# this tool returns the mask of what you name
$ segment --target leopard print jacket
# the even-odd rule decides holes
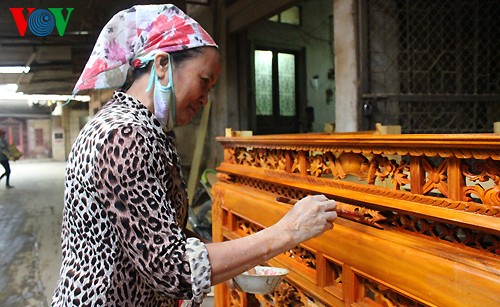
[[[80,133],[73,146],[68,159],[66,174],[62,232],[62,253],[63,259],[58,284],[53,297],[52,306],[177,306],[179,299],[190,300],[191,305],[196,306],[201,303],[204,295],[210,291],[210,278],[211,270],[205,246],[198,239],[187,239],[182,231],[187,221],[187,194],[173,137],[164,132],[159,121],[147,108],[134,98],[122,92],[115,92],[112,99],[90,120]]]

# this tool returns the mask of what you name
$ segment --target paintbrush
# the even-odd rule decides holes
[[[338,215],[343,217],[360,218],[364,217],[364,214],[360,212],[352,211],[344,209],[346,208],[341,208],[345,205],[337,202],[336,211]],[[300,200],[285,197],[283,196],[276,196],[276,201],[287,204],[293,205],[299,201]]]

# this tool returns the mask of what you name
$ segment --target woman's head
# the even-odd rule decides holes
[[[207,32],[195,21],[174,5],[138,5],[118,13],[106,24],[98,39],[87,64],[74,89],[73,94],[81,90],[123,87],[130,67],[139,71],[150,66],[150,78],[145,90],[150,96],[135,91],[137,99],[146,98],[154,103],[152,108],[150,101],[140,101],[151,110],[164,125],[170,128],[178,118],[177,124],[184,124],[191,118],[190,111],[197,110],[200,104],[206,103],[207,87],[211,87],[217,78],[219,70],[219,56],[216,51],[217,45]],[[196,83],[198,79],[206,83],[203,87]],[[181,114],[175,115],[178,108]],[[191,64],[197,62],[197,67]]]
[[[188,60],[196,57],[203,53],[203,48],[197,48],[187,49],[183,50],[169,53],[171,57],[172,64],[175,66],[180,66],[184,62]],[[150,61],[146,66],[134,68],[133,66],[131,69],[128,78],[123,88],[125,90],[136,80],[140,77],[149,73],[152,65],[153,61]]]
[[[146,91],[151,80],[156,74],[159,84],[153,85],[166,88],[168,85],[172,85],[165,94],[168,101],[169,107],[175,107],[175,112],[172,112],[172,118],[177,125],[184,125],[190,122],[193,116],[199,111],[200,107],[205,105],[208,101],[208,93],[215,84],[218,78],[220,71],[220,59],[218,50],[213,47],[201,47],[170,53],[160,52],[143,68],[134,69],[133,74],[133,79],[128,81],[133,85],[127,92],[133,96],[140,99],[151,111],[159,116],[157,108],[160,107],[154,100],[154,95],[153,91]],[[171,65],[171,70],[172,83],[170,82],[169,65]],[[148,97],[140,98],[145,91]],[[170,93],[173,97],[169,97]]]
[[[118,13],[110,19],[101,32],[83,72],[74,88],[73,95],[82,90],[91,89],[118,88],[124,84],[130,66],[136,68],[147,64],[158,51],[173,52],[205,46],[217,47],[216,43],[204,29],[195,21],[174,5],[170,4],[163,5],[137,5]]]

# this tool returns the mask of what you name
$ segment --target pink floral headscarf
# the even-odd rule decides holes
[[[91,89],[99,89],[119,87],[124,84],[129,66],[138,67],[144,64],[137,58],[152,54],[150,52],[159,50],[167,52],[171,52],[203,46],[217,46],[209,34],[193,19],[188,16],[176,6],[171,4],[162,5],[137,5],[116,14],[105,26],[99,36],[89,59],[73,91],[74,95],[82,90]]]

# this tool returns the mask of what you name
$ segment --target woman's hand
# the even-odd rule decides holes
[[[293,242],[297,244],[321,234],[325,231],[333,228],[333,222],[337,217],[335,201],[329,199],[323,195],[317,195],[313,196],[308,196],[297,202],[275,226],[280,230],[288,234]]]
[[[304,241],[317,236],[329,229],[333,228],[333,222],[337,217],[335,201],[327,199],[324,195],[307,196],[299,201],[275,224],[251,235],[234,240],[208,244],[206,245],[212,269],[211,282],[215,284],[228,280],[239,274],[284,252],[293,248]]]

